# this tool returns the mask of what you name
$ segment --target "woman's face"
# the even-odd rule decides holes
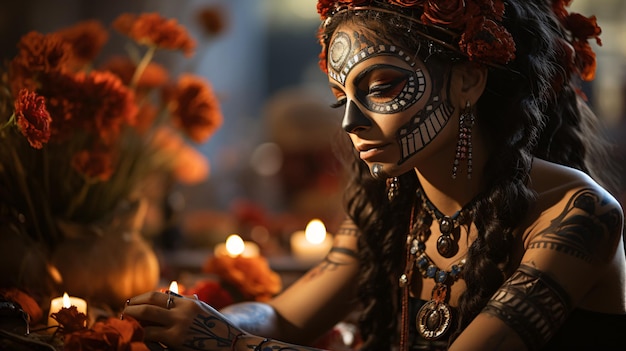
[[[346,107],[341,126],[349,135],[362,160],[367,163],[373,176],[380,179],[400,175],[415,167],[418,156],[441,132],[455,113],[455,108],[448,101],[449,69],[433,64],[426,64],[412,52],[408,52],[381,38],[372,32],[354,24],[345,24],[338,27],[331,39],[328,51],[328,75],[331,88],[337,99],[337,105]]]

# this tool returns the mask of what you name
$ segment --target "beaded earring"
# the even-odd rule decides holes
[[[471,179],[472,175],[472,129],[475,121],[475,117],[469,101],[467,101],[466,105],[459,118],[459,133],[452,172],[452,178],[456,179],[459,165],[462,160],[466,160],[467,164],[467,179]]]
[[[390,177],[392,178],[387,178],[386,183],[386,187],[387,195],[389,202],[391,202],[396,198],[399,193],[399,182],[398,177]]]

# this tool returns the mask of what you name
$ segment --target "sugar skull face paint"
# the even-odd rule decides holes
[[[346,25],[338,30],[331,41],[328,52],[328,74],[332,89],[338,99],[337,106],[346,105],[342,126],[350,135],[363,160],[369,164],[373,175],[394,175],[408,171],[408,166],[401,166],[409,159],[431,142],[445,126],[454,112],[454,108],[447,99],[449,69],[438,64],[427,64],[397,46],[390,44],[391,40],[382,39],[375,34],[359,28]],[[392,153],[395,153],[394,160],[390,159]]]

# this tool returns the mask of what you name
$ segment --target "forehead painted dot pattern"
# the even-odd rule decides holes
[[[360,101],[370,110],[379,113],[395,113],[403,110],[421,98],[426,90],[426,79],[423,70],[415,67],[415,61],[401,49],[394,45],[384,44],[375,44],[371,43],[362,49],[359,40],[353,41],[347,33],[343,32],[338,32],[332,42],[329,51],[328,60],[329,68],[328,72],[330,78],[345,86],[347,74],[359,63],[364,61],[369,58],[380,55],[392,55],[400,58],[412,68],[407,78],[407,82],[400,93],[393,100],[382,103]]]

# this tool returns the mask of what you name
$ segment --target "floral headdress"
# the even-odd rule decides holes
[[[511,33],[503,26],[502,21],[505,14],[504,0],[330,0],[319,0],[317,6],[322,22],[319,33],[319,37],[322,48],[320,55],[320,68],[326,73],[326,39],[323,35],[323,30],[331,22],[334,15],[348,11],[373,11],[393,14],[416,24],[418,28],[411,27],[427,40],[444,48],[461,54],[471,61],[498,67],[505,65],[515,59],[516,45]],[[594,37],[599,45],[600,28],[596,25],[596,17],[586,17],[576,13],[570,13],[565,9],[573,0],[552,0],[553,12],[564,28],[564,46],[571,49],[564,51],[570,54],[571,64],[568,68],[570,72],[576,72],[584,81],[593,79],[595,68],[595,56],[587,40]]]

